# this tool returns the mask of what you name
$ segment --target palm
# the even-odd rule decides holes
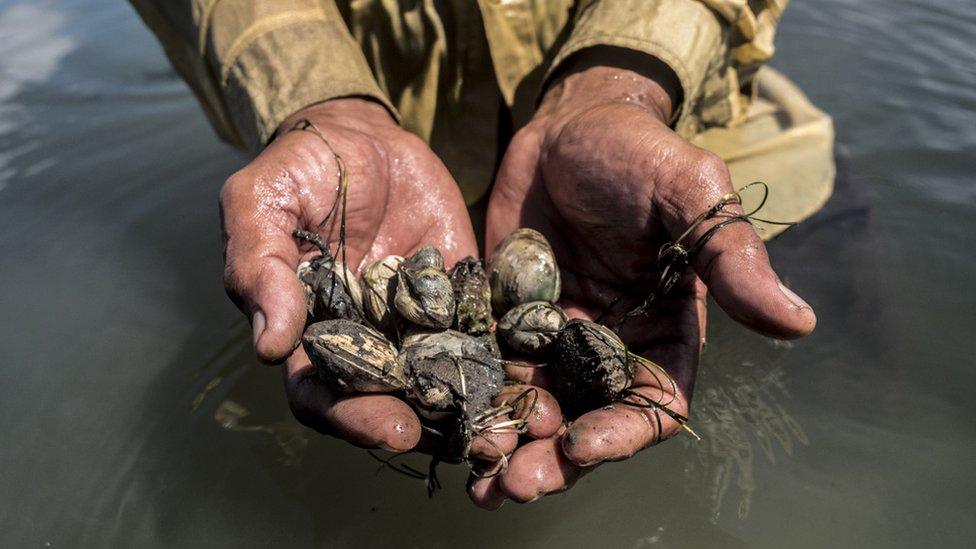
[[[439,160],[419,141],[394,127],[388,131],[398,134],[395,138],[375,131],[369,137],[352,128],[321,123],[320,130],[343,161],[348,182],[345,205],[345,250],[347,263],[355,273],[369,262],[390,255],[408,255],[423,245],[433,245],[442,250],[449,265],[467,255],[475,255],[476,249],[465,206],[456,185]],[[336,159],[317,136],[303,132],[297,135],[285,135],[281,140],[302,140],[299,144],[275,143],[265,154],[274,154],[277,146],[281,146],[288,156],[298,156],[280,172],[281,159],[270,157],[269,166],[278,166],[279,175],[269,179],[271,186],[289,190],[280,203],[294,206],[279,208],[282,226],[318,231],[338,249],[343,205],[339,195],[340,171]],[[306,245],[306,256],[318,253]]]
[[[621,169],[618,159],[638,157],[641,140],[637,136],[668,129],[649,119],[643,127],[630,122],[624,131],[599,135],[601,128],[615,126],[609,115],[626,116],[626,112],[586,112],[565,124],[555,138],[531,127],[516,136],[499,174],[489,210],[488,249],[509,231],[522,225],[538,229],[550,239],[564,278],[562,305],[573,316],[613,323],[622,313],[642,302],[657,287],[656,260],[660,246],[671,238],[660,219],[653,196],[659,181],[680,176],[673,171]],[[697,365],[701,334],[704,328],[703,285],[691,277],[684,285],[651,304],[644,315],[632,317],[619,326],[621,335],[631,348],[662,364],[676,380],[683,397],[689,396]],[[598,150],[584,146],[595,139],[604,145]],[[640,376],[637,383],[656,383],[653,379]],[[585,130],[586,140],[578,134]]]
[[[397,126],[381,107],[358,100],[341,100],[310,108],[306,115],[316,123],[305,131],[286,131],[252,162],[229,179],[220,194],[226,249],[225,284],[230,295],[253,320],[256,353],[267,362],[285,361],[285,381],[294,415],[311,427],[340,436],[358,445],[408,450],[416,444],[420,434],[419,421],[408,405],[389,395],[355,395],[339,398],[319,383],[303,350],[297,345],[306,321],[305,296],[294,271],[300,261],[318,253],[311,245],[298,243],[292,234],[296,228],[314,231],[325,237],[337,254],[343,217],[345,252],[341,257],[355,273],[367,262],[391,254],[406,255],[425,244],[440,247],[448,263],[478,252],[473,232],[460,192],[445,168],[425,144]],[[336,154],[343,160],[348,182],[344,208],[340,199],[339,166]]]

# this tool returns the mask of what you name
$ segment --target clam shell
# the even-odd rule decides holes
[[[443,269],[443,259],[434,247],[424,247],[401,264],[397,273],[397,288],[394,299],[395,308],[405,318],[411,322],[421,326],[442,329],[450,327],[453,321],[455,312],[455,302],[453,289],[450,281]],[[440,269],[432,265],[432,259],[440,258]]]
[[[561,286],[560,274],[552,248],[542,234],[532,229],[523,228],[515,231],[502,240],[495,249],[490,262],[489,276],[492,304],[497,315],[502,315],[516,305],[536,301],[556,302],[559,298]]]
[[[568,414],[573,415],[608,405],[617,399],[623,391],[629,387],[633,379],[633,367],[629,359],[626,347],[616,334],[601,324],[574,318],[568,322],[557,338],[552,348],[551,358],[547,365],[555,386],[556,397]]]
[[[320,256],[302,263],[297,267],[296,272],[306,296],[306,306],[309,316],[316,320],[325,320],[335,318],[348,318],[361,321],[362,315],[362,295],[354,273],[340,261],[322,262]]]
[[[560,307],[546,301],[537,301],[517,305],[507,312],[498,322],[497,331],[500,336],[511,349],[517,352],[533,356],[541,356],[549,349],[567,322],[567,317]]]
[[[365,325],[344,319],[322,321],[311,325],[305,331],[302,341],[303,347],[322,380],[333,390],[340,393],[380,393],[393,392],[405,389],[408,384],[403,366],[394,347],[382,334]]]
[[[443,256],[437,248],[433,246],[424,246],[410,256],[409,261],[413,268],[417,268],[428,267],[444,271],[445,267]]]
[[[396,290],[396,281],[397,271],[405,259],[400,256],[392,255],[373,262],[363,270],[360,282],[362,294],[363,308],[367,318],[373,325],[385,333],[389,334],[395,332],[395,309],[392,298]]]
[[[467,412],[471,417],[490,407],[493,398],[500,392],[504,379],[503,362],[494,358],[483,340],[452,330],[437,332],[414,333],[405,337],[400,359],[411,380],[411,389],[408,395],[421,409],[425,416],[432,417],[438,412],[455,409],[456,404],[462,399],[466,404]],[[462,371],[464,380],[463,386],[461,380]]]

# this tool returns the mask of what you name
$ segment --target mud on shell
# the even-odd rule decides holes
[[[611,330],[599,324],[579,319],[573,319],[568,322],[554,343],[549,367],[555,386],[557,398],[566,411],[572,415],[611,404],[632,384],[634,373],[634,368],[624,344]]]
[[[306,307],[310,318],[314,321],[333,319],[345,319],[362,320],[362,297],[354,274],[342,263],[326,256],[322,255],[300,264],[297,269],[297,275],[306,294]]]
[[[306,330],[302,340],[303,347],[321,379],[333,390],[340,393],[383,393],[404,390],[409,384],[395,347],[382,335],[368,326],[345,319],[334,319],[311,324]]]
[[[460,261],[451,269],[449,276],[454,292],[456,307],[456,313],[453,327],[459,331],[476,336],[487,334],[491,328],[491,294],[487,276],[481,260],[467,257]]]
[[[500,393],[504,378],[504,372],[501,361],[493,357],[485,342],[475,337],[452,330],[412,334],[405,338],[400,358],[412,382],[411,399],[430,412],[457,411],[456,407],[461,400],[465,401],[468,415],[473,416],[489,408],[493,399]]]

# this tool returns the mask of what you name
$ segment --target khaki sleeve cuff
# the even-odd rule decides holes
[[[576,52],[595,46],[615,46],[643,52],[658,58],[672,68],[679,80],[683,93],[682,103],[673,116],[672,124],[680,128],[684,119],[689,119],[710,71],[724,62],[723,22],[706,6],[697,0],[597,0],[580,6],[570,35],[554,58],[546,76],[546,80],[561,63]]]
[[[227,109],[245,147],[255,152],[264,147],[284,120],[305,106],[339,97],[360,96],[370,98],[384,105],[399,123],[399,115],[377,83],[363,54],[336,10],[325,8],[320,3],[318,9],[272,13],[260,18],[249,18],[246,25],[217,24],[219,13],[215,13],[212,28],[217,35],[211,38],[207,53],[220,84]],[[235,30],[229,37],[225,31],[230,29]]]

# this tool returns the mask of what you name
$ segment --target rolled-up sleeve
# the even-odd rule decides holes
[[[397,113],[378,85],[357,42],[353,39],[333,0],[131,0],[138,13],[157,36],[172,64],[193,90],[219,135],[233,144],[257,151],[263,147],[283,120],[303,107],[326,100],[350,96],[369,97],[385,105],[396,118]]]
[[[601,45],[627,48],[652,55],[669,65],[675,73],[682,87],[682,101],[673,121],[678,132],[689,136],[709,126],[733,123],[744,114],[753,91],[753,77],[760,66],[772,57],[775,27],[789,0],[589,0],[578,3],[571,31],[550,65],[550,73],[563,61],[580,50]]]

